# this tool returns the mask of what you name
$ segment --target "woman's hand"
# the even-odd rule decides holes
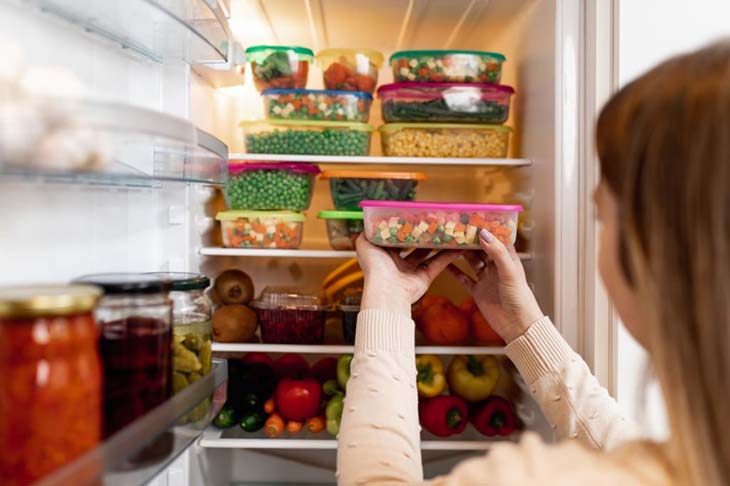
[[[430,251],[415,251],[405,259],[400,257],[398,250],[385,250],[369,243],[361,234],[357,241],[357,251],[360,265],[363,271],[365,280],[361,309],[383,309],[404,314],[410,317],[411,313],[411,305],[423,296],[435,278],[463,253],[455,251],[443,252],[432,259],[424,262],[423,260]]]
[[[449,265],[449,270],[474,298],[480,310],[493,329],[508,343],[520,336],[528,329],[531,324],[543,316],[542,312],[527,282],[521,262],[513,246],[506,247],[499,240],[486,230],[482,230],[479,235],[480,245],[486,255],[476,252],[465,252],[465,258],[479,278],[475,281],[454,265]]]

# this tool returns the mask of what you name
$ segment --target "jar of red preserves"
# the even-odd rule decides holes
[[[98,332],[92,312],[102,292],[97,287],[86,285],[29,286],[0,289],[0,452],[0,483],[11,486],[30,484],[93,448],[102,438],[102,370],[97,346]]]

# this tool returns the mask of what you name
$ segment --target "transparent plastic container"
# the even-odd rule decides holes
[[[372,127],[368,124],[349,122],[274,120],[267,121],[242,122],[245,150],[250,153],[287,154],[310,155],[369,155]]]
[[[387,200],[410,201],[415,199],[418,182],[426,180],[427,176],[423,173],[347,170],[336,170],[322,172],[322,179],[329,179],[332,199],[336,209],[340,211],[360,211],[360,201],[367,200]]]
[[[362,294],[362,288],[357,289],[349,289],[346,291],[338,308],[342,312],[343,318],[342,327],[344,339],[346,343],[351,345],[355,343],[357,319],[360,309]]]
[[[299,292],[288,288],[276,288],[266,287],[259,298],[251,303],[251,307],[256,310],[260,326],[261,338],[264,343],[289,344],[322,344],[324,339],[324,327],[328,308],[324,303],[324,299],[319,295]]]
[[[328,89],[333,90],[358,91],[372,94],[377,84],[378,72],[384,60],[382,53],[369,49],[344,49],[333,48],[321,50],[317,53],[316,60],[317,64],[323,71],[324,86]]]
[[[309,208],[311,202],[315,179],[320,172],[319,168],[316,164],[279,162],[265,163],[230,161],[228,168],[229,176],[224,189],[225,200],[229,209],[238,210],[282,210],[303,211]]]
[[[501,125],[453,124],[403,123],[391,123],[380,126],[381,141],[383,152],[387,156],[430,157],[470,158],[480,157],[489,158],[505,158],[508,153],[509,139],[512,129]]]
[[[221,222],[223,245],[228,248],[290,249],[297,249],[301,243],[303,232],[304,214],[288,211],[240,211],[232,210],[217,213],[216,219]]]
[[[514,244],[516,238],[519,212],[523,209],[518,205],[441,203],[404,202],[378,201],[364,201],[361,205],[364,211],[365,236],[372,243],[383,247],[474,250],[479,250],[479,231],[485,228],[506,245]]]
[[[321,90],[291,89],[268,89],[263,91],[262,95],[264,102],[265,117],[269,119],[327,121],[343,121],[367,123],[373,98],[371,94],[351,91]]]
[[[258,45],[247,48],[245,52],[247,62],[251,62],[254,84],[259,92],[271,88],[306,88],[309,65],[313,58],[313,52],[309,49],[296,46],[282,46]]]
[[[512,87],[494,84],[454,83],[422,83],[410,82],[388,84],[380,87],[377,94],[381,101],[382,118],[386,123],[400,122],[478,123],[485,124],[502,124],[509,118],[510,100],[515,91]]]
[[[500,83],[501,73],[502,64],[506,59],[504,55],[492,52],[461,50],[411,50],[396,52],[390,57],[390,61],[394,82],[443,82]]]
[[[326,220],[328,238],[330,245],[334,250],[343,251],[350,251],[355,250],[355,240],[364,229],[363,224],[363,212],[359,211],[322,211],[318,214],[318,218]]]

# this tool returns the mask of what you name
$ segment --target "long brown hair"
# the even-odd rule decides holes
[[[615,195],[619,210],[621,268],[641,301],[652,363],[663,389],[671,430],[669,454],[680,484],[730,484],[730,271],[730,41],[723,41],[694,52],[670,59],[624,87],[603,109],[597,124],[597,145],[603,180]]]

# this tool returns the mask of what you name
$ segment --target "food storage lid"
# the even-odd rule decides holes
[[[448,55],[461,54],[481,56],[488,56],[496,58],[503,62],[507,58],[502,54],[494,52],[469,50],[408,50],[406,51],[399,51],[392,54],[389,60],[391,62],[396,59],[407,57],[429,56],[440,57]]]
[[[305,217],[303,214],[291,211],[268,211],[246,210],[229,210],[216,213],[216,220],[223,221],[233,221],[239,219],[252,219],[275,218],[285,222],[301,222],[305,221]]]
[[[512,128],[501,125],[485,124],[442,123],[387,123],[379,127],[380,131],[387,134],[404,129],[414,128],[421,129],[460,129],[483,130],[488,130],[502,132],[512,132]]]
[[[90,312],[98,301],[102,294],[101,288],[91,285],[71,284],[73,285],[26,285],[0,288],[0,318],[29,318],[47,316],[58,316]]]
[[[172,291],[180,291],[203,290],[210,286],[210,279],[206,276],[201,274],[185,272],[151,272],[148,274],[156,276],[161,279],[170,283]]]
[[[317,62],[321,67],[325,67],[324,64],[327,64],[327,60],[335,59],[340,57],[357,56],[358,54],[365,55],[378,69],[382,65],[384,58],[383,54],[380,52],[375,50],[362,48],[329,48],[318,51],[316,58]]]
[[[242,121],[239,125],[243,128],[260,125],[266,125],[286,127],[294,127],[332,128],[344,128],[361,131],[372,131],[373,127],[369,124],[356,122],[336,121],[297,120],[285,120],[274,119],[270,120]]]
[[[329,210],[327,211],[320,211],[317,217],[320,219],[351,220],[364,220],[363,211],[345,211]]]
[[[318,175],[321,171],[316,164],[291,162],[257,162],[235,161],[230,161],[228,167],[228,174],[236,174],[250,170],[284,170],[295,173]]]
[[[333,170],[329,171],[323,171],[321,175],[322,179],[344,178],[365,179],[390,179],[411,180],[422,181],[427,179],[427,175],[425,173],[417,172],[400,172],[378,171],[356,170]]]
[[[106,295],[133,294],[144,294],[168,292],[171,287],[171,283],[162,279],[154,274],[144,273],[107,273],[105,274],[95,274],[82,276],[75,279],[73,283],[85,283],[95,285],[101,287]]]
[[[271,89],[266,89],[262,91],[262,95],[273,95],[292,94],[307,95],[311,94],[315,95],[344,96],[356,97],[362,99],[372,100],[373,98],[371,94],[364,92],[354,91],[332,90],[299,89],[292,89],[275,88]]]
[[[360,207],[368,207],[398,209],[410,209],[444,211],[514,211],[521,212],[524,208],[520,205],[494,204],[464,203],[450,203],[428,202],[390,201],[378,201],[369,200],[360,202]]]
[[[380,86],[377,91],[379,97],[385,95],[391,94],[397,96],[399,90],[414,90],[408,93],[408,97],[417,98],[431,99],[448,90],[457,91],[481,92],[482,91],[499,91],[512,94],[516,93],[513,87],[505,85],[485,83],[446,83],[424,82],[402,82],[400,83],[392,83]]]
[[[309,58],[311,60],[314,56],[313,50],[298,46],[287,46],[265,45],[255,45],[257,46],[252,46],[246,49],[245,54],[247,63],[251,61],[259,63],[266,59],[271,53],[279,51],[292,51],[301,56]]]
[[[300,292],[294,289],[285,287],[266,287],[259,298],[251,303],[251,307],[258,309],[280,309],[303,310],[325,310],[324,298],[317,294],[312,293]]]

